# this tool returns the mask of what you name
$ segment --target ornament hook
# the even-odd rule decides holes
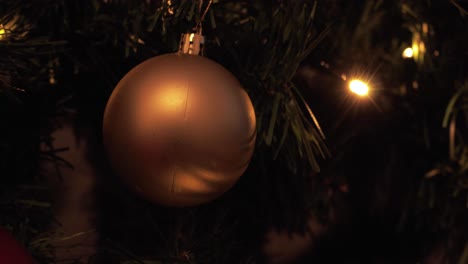
[[[199,20],[195,28],[195,32],[202,34],[202,22],[204,21],[205,17],[206,16],[213,1],[214,0],[209,0],[207,5],[203,13],[204,14],[201,14],[203,3],[205,1],[201,0],[199,2],[199,12],[201,15]]]
[[[179,48],[178,52],[184,54],[203,55],[203,48],[205,40],[204,36],[202,34],[202,23],[204,19],[208,12],[213,0],[209,0],[207,5],[205,9],[202,14],[201,14],[204,0],[199,0],[199,11],[201,15],[200,18],[195,27],[194,28],[192,33],[188,33],[182,34],[179,44]]]

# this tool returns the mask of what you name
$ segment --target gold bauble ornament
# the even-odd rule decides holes
[[[253,154],[256,135],[256,124],[254,108],[247,94],[242,88],[238,80],[227,70],[215,62],[202,56],[196,55],[199,51],[193,48],[193,39],[184,34],[179,52],[155,57],[143,62],[130,71],[116,86],[106,106],[103,125],[103,140],[111,164],[114,169],[134,191],[147,200],[166,206],[193,206],[214,200],[232,187],[246,169]]]

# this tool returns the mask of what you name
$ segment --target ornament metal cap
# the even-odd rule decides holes
[[[205,40],[204,36],[203,36],[199,33],[184,33],[186,34],[182,34],[179,45],[179,49],[178,51],[179,53],[188,54],[199,55],[203,55],[203,48]]]

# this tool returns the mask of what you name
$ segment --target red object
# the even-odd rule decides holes
[[[0,264],[35,264],[32,258],[23,246],[21,246],[19,242],[6,230],[0,227]]]

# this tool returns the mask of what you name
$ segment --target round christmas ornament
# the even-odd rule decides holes
[[[256,136],[256,124],[254,108],[247,94],[242,88],[238,80],[227,70],[217,63],[200,55],[202,51],[203,38],[200,34],[190,33],[182,36],[178,52],[155,57],[143,62],[130,71],[116,86],[107,104],[104,116],[103,130],[104,144],[111,164],[117,173],[121,175],[129,187],[148,200],[165,206],[193,206],[213,200],[231,188],[247,168],[253,153]]]
[[[33,264],[34,262],[32,258],[28,253],[8,231],[0,227],[0,263],[23,264]]]

